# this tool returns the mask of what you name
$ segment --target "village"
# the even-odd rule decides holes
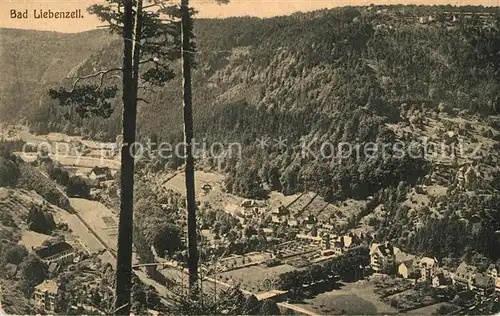
[[[334,310],[335,300],[319,309],[315,299],[332,292],[351,293],[350,287],[358,288],[360,284],[371,289],[386,308],[374,310],[395,313],[419,311],[424,308],[435,307],[433,312],[445,314],[469,313],[474,310],[480,313],[482,304],[489,302],[498,303],[500,292],[499,266],[492,264],[483,270],[464,261],[454,270],[450,270],[441,264],[435,257],[427,256],[421,257],[406,253],[389,242],[374,242],[370,236],[360,236],[353,233],[341,235],[333,233],[331,224],[321,224],[311,217],[297,223],[292,219],[292,225],[288,225],[288,217],[283,207],[273,212],[274,219],[270,225],[261,230],[268,241],[278,240],[273,233],[276,227],[282,225],[297,232],[294,238],[286,237],[287,241],[272,244],[266,249],[222,257],[207,270],[206,289],[215,290],[238,285],[247,295],[254,295],[259,300],[274,300],[281,309],[313,315],[324,313],[328,310],[332,313],[350,312],[348,306],[340,310]],[[282,289],[277,281],[283,275],[292,271],[308,271],[310,267],[345,255],[360,249],[365,251],[367,265],[362,267],[363,275],[352,282],[344,282],[344,287],[324,290],[324,282],[316,283],[314,287],[308,287],[304,284],[300,284],[304,291],[297,295],[295,289]],[[104,270],[97,254],[78,251],[66,242],[59,242],[48,246],[35,249],[35,253],[48,265],[50,271],[84,269],[86,275],[101,274],[95,271]],[[35,287],[33,305],[47,312],[53,312],[59,284],[54,280],[47,280]],[[176,278],[175,271],[182,271],[182,267],[172,263],[159,270],[165,275]],[[207,241],[204,246],[226,247],[231,243],[227,241],[227,236],[223,236],[218,240],[213,240],[213,246]],[[99,281],[92,276],[93,281],[88,284],[90,294],[103,288]],[[74,306],[88,310],[98,311],[90,306]],[[251,208],[252,203],[246,202],[247,209]],[[165,262],[160,258],[156,258],[160,262]]]
[[[348,200],[341,203],[327,203],[315,193],[308,192],[286,196],[273,191],[266,201],[242,198],[228,193],[224,186],[224,177],[209,170],[200,169],[197,173],[196,189],[200,207],[200,229],[202,240],[200,251],[218,255],[204,263],[203,270],[206,275],[206,289],[213,291],[237,286],[247,295],[253,295],[259,300],[273,300],[281,310],[304,314],[387,313],[418,312],[428,308],[437,313],[481,312],[483,305],[492,302],[497,304],[500,287],[499,267],[491,263],[486,269],[464,261],[453,269],[430,254],[423,256],[406,253],[391,242],[377,239],[366,220],[357,225],[351,225],[347,219],[361,215],[374,202],[371,196],[365,201]],[[75,175],[85,180],[87,191],[84,198],[77,195],[69,198],[78,218],[73,222],[65,218],[73,232],[66,235],[66,240],[42,244],[46,237],[32,246],[32,250],[48,267],[49,275],[54,277],[36,285],[32,301],[40,311],[53,312],[60,284],[55,277],[62,273],[74,273],[86,288],[85,293],[98,293],[101,298],[112,294],[112,286],[103,281],[115,265],[117,226],[116,204],[119,196],[115,181],[117,168],[113,162],[116,157],[112,146],[108,146],[104,164],[93,165],[93,153],[100,148],[94,144],[94,149],[87,150],[78,160],[68,161],[60,160],[56,153],[50,157]],[[361,254],[364,264],[352,280],[333,278],[300,284],[300,291],[292,287],[285,288],[279,281],[296,272],[301,273],[315,266],[325,266],[352,253]],[[175,170],[161,175],[145,172],[141,175],[149,182],[154,190],[170,197],[183,196],[184,173]],[[159,273],[187,287],[183,264],[155,253],[155,261],[159,263]],[[460,190],[476,190],[481,187],[478,166],[464,164],[455,178]],[[442,195],[442,181],[437,175],[449,172],[446,164],[427,179],[427,185],[423,185],[409,195],[422,200],[425,195]],[[163,287],[147,276],[147,269],[139,268],[135,272],[162,294]],[[88,304],[75,303],[73,309],[100,312],[89,303],[95,298],[89,294]],[[47,162],[25,154],[26,159],[37,166]],[[351,304],[344,306],[338,297],[351,296]],[[226,214],[220,220],[209,219],[209,213]],[[375,207],[374,214],[383,214],[383,205]],[[55,139],[56,144],[65,140]]]

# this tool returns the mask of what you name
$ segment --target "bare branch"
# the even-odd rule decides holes
[[[147,5],[143,7],[143,9],[147,9],[149,8],[161,6],[159,4],[155,3],[153,4]]]
[[[121,80],[122,80],[122,77],[118,75],[114,75],[110,77],[113,78],[117,78]]]
[[[101,76],[100,80],[100,84],[96,90],[100,89],[102,87],[104,76],[109,73],[115,71],[120,71],[124,70],[120,67],[118,68],[112,68],[107,70],[103,70],[96,73],[81,77],[78,77],[73,84],[71,91],[69,91],[70,93],[74,91],[78,83],[82,80],[84,80],[92,78],[99,76]]]
[[[149,62],[154,62],[154,58],[147,58],[149,59],[142,60],[138,63],[140,64],[145,64]]]
[[[161,7],[163,10],[166,6],[165,7],[165,2],[168,2],[169,1],[157,0],[153,0],[152,2],[156,5]]]
[[[116,23],[114,23],[110,21],[104,21],[108,23],[109,24],[101,25],[97,26],[97,28],[110,28],[112,27],[122,29],[123,27],[123,26]]]
[[[142,98],[137,98],[137,101],[141,101],[147,104],[149,104],[151,103],[147,100]]]

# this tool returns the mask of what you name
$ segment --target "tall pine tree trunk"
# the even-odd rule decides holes
[[[189,0],[181,0],[182,20],[182,51],[183,73],[183,91],[184,141],[186,146],[185,177],[187,201],[187,218],[188,240],[188,261],[189,283],[191,294],[194,294],[197,290],[198,268],[197,231],[196,210],[194,172],[194,163],[192,143],[193,139],[192,95],[191,88],[191,66],[192,56],[190,40],[190,36],[192,24],[189,8]]]
[[[124,6],[123,36],[124,42],[123,69],[123,144],[121,150],[121,197],[118,238],[117,265],[115,295],[116,295],[115,308],[115,314],[120,315],[130,315],[131,276],[132,270],[132,244],[133,222],[133,200],[134,178],[134,158],[131,151],[131,147],[135,143],[136,124],[137,96],[134,88],[133,67],[133,29],[134,25],[132,0],[123,0]]]

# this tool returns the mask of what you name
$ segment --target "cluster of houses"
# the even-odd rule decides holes
[[[416,282],[431,281],[433,287],[445,287],[453,285],[459,288],[474,291],[481,295],[487,296],[496,291],[500,291],[500,281],[498,268],[493,264],[484,272],[479,272],[478,268],[463,262],[459,266],[454,273],[440,267],[436,258],[425,257],[419,258],[405,253],[388,242],[383,243],[372,243],[370,247],[370,263],[374,272],[379,273],[391,274],[395,273],[399,276],[406,279],[412,279]]]
[[[47,246],[35,249],[34,251],[39,258],[48,266],[49,273],[56,272],[64,266],[72,263],[76,260],[77,256],[75,249],[68,243],[64,241],[62,241]],[[53,312],[55,308],[55,303],[57,295],[58,287],[57,283],[52,280],[46,280],[36,286],[32,299],[32,303],[37,309],[49,312]]]
[[[248,218],[253,218],[258,217],[262,218],[266,215],[270,214],[270,225],[263,229],[264,234],[268,236],[268,240],[272,239],[276,228],[280,226],[286,226],[292,231],[296,233],[295,240],[304,244],[315,246],[321,251],[321,257],[338,256],[353,248],[360,247],[364,241],[364,237],[353,234],[337,235],[335,226],[329,223],[322,223],[315,215],[309,214],[292,213],[289,208],[282,205],[274,209],[269,213],[268,209],[259,208],[256,201],[247,199],[242,202],[240,211],[243,217]]]
[[[363,241],[360,237],[354,234],[338,235],[332,234],[328,232],[320,232],[317,236],[313,236],[309,234],[297,234],[296,239],[301,241],[305,241],[311,244],[318,246],[321,250],[322,257],[323,256],[341,255],[348,251],[361,246]]]
[[[56,281],[52,280],[46,280],[35,287],[32,301],[35,308],[40,311],[44,311],[50,313],[54,312],[56,309],[56,304],[59,287]],[[86,314],[102,314],[96,307],[83,304],[77,304],[70,307],[74,314],[80,314],[83,312]],[[96,288],[97,288],[97,285],[92,285]],[[89,291],[89,296],[91,295]]]
[[[457,269],[454,275],[454,280],[457,285],[464,289],[473,290],[479,292],[483,295],[488,295],[495,291],[500,291],[500,282],[499,271],[495,264],[491,264],[486,271],[482,273],[478,271],[477,267],[462,262]]]
[[[49,268],[49,275],[66,267],[69,267],[69,271],[73,270],[71,264],[81,262],[79,256],[74,248],[66,242],[62,241],[40,248],[33,250],[37,255]],[[35,286],[33,295],[31,301],[34,307],[39,311],[43,311],[50,314],[56,310],[56,303],[59,289],[59,285],[56,280],[48,279]],[[85,260],[86,272],[90,277],[83,279],[81,285],[87,289],[87,295],[89,299],[92,295],[92,291],[98,291],[101,286],[101,280],[95,277],[95,273],[96,267],[95,262]],[[80,314],[84,312],[95,314],[99,312],[95,307],[82,304],[77,304],[70,307],[74,312]]]

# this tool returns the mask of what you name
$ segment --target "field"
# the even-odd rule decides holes
[[[24,245],[27,249],[31,249],[36,248],[42,246],[43,242],[49,238],[51,237],[48,235],[41,234],[33,231],[28,230],[24,230],[22,233],[20,244]]]
[[[120,167],[120,161],[102,158],[98,158],[85,156],[72,155],[54,154],[49,156],[54,160],[65,166],[72,167],[76,167],[79,169],[84,169],[84,170],[77,170],[81,173],[84,173],[85,170],[88,170],[97,166],[103,167],[107,167],[113,170],[118,170]],[[21,156],[26,162],[31,162],[36,160],[37,154],[35,153],[15,153]]]
[[[256,264],[260,262],[263,262],[267,260],[272,258],[272,253],[255,252],[253,253],[248,253],[243,256],[239,255],[234,255],[230,257],[222,258],[218,263],[221,271],[229,269],[233,269],[239,267],[251,264]]]
[[[357,315],[390,314],[397,314],[397,310],[381,301],[378,296],[374,291],[375,287],[373,282],[369,280],[362,280],[357,282],[346,284],[339,290],[335,290],[317,295],[313,298],[304,300],[303,302],[293,304],[322,315]]]
[[[5,137],[8,139],[22,139],[28,144],[35,146],[39,149],[45,148],[50,145],[51,158],[66,166],[87,169],[97,166],[104,167],[108,167],[113,170],[118,170],[120,166],[119,155],[113,155],[114,143],[107,143],[85,140],[77,136],[70,136],[59,133],[50,133],[46,135],[35,135],[30,133],[25,126],[15,126],[8,129],[0,129],[0,137]],[[36,159],[36,153],[28,152],[23,153],[18,153],[25,161],[29,162]],[[84,169],[79,172],[84,172]]]
[[[240,284],[241,288],[250,292],[255,293],[264,292],[268,290],[266,283],[271,282],[281,274],[294,270],[295,268],[289,265],[281,265],[273,267],[252,266],[248,267],[225,272],[217,275],[216,278],[219,281],[225,282],[233,285]]]

